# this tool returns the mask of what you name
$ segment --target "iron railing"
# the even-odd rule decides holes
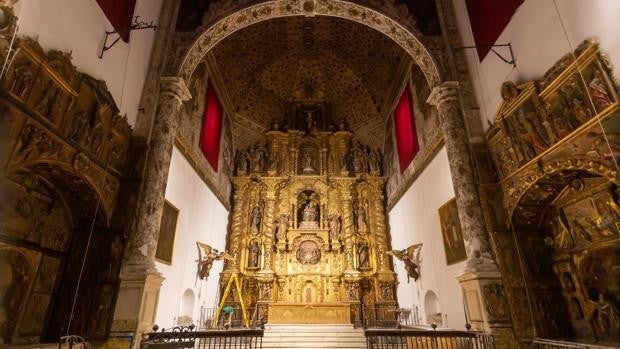
[[[542,349],[609,349],[616,348],[618,347],[607,346],[603,346],[595,344],[580,343],[574,342],[544,339],[537,338],[533,341],[537,348]]]
[[[241,329],[219,330],[206,330],[194,331],[194,325],[185,327],[177,327],[167,330],[163,329],[157,333],[157,326],[154,326],[153,332],[145,334],[141,344],[141,349],[171,349],[184,348],[207,349],[258,349],[262,348],[262,340],[264,331],[261,329]]]
[[[493,336],[477,332],[465,331],[443,330],[426,330],[404,329],[367,329],[365,332],[366,340],[368,349],[495,349],[495,342]]]
[[[198,329],[216,329],[239,328],[243,327],[243,316],[241,308],[237,306],[238,307],[233,307],[233,311],[231,315],[228,315],[221,311],[215,324],[215,315],[218,308],[213,308],[201,307],[200,312],[200,317],[198,323]],[[250,313],[246,314],[248,315],[251,329],[261,327],[264,319],[260,319],[257,313],[258,308],[254,307],[253,309],[249,309]]]
[[[394,328],[416,326],[421,325],[417,308],[400,308],[372,307],[364,306],[362,309],[362,314],[363,326],[366,328]]]

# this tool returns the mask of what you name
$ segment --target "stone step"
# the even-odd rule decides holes
[[[328,349],[361,349],[366,348],[366,341],[363,330],[353,328],[353,326],[348,324],[327,324],[315,325],[293,324],[266,324],[262,345],[262,348],[269,349],[283,348]]]

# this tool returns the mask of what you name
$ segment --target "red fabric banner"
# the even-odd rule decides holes
[[[399,158],[400,169],[401,173],[405,170],[419,151],[419,147],[416,133],[415,122],[411,97],[411,93],[408,84],[400,98],[394,112],[395,131],[397,147]]]
[[[218,170],[219,152],[223,113],[223,109],[213,85],[209,82],[206,94],[205,110],[203,116],[203,122],[200,143],[199,142],[200,148],[211,167],[216,173]]]
[[[116,31],[124,42],[129,42],[130,28],[135,8],[136,0],[97,0],[97,2]]]
[[[525,0],[465,0],[476,47],[480,61],[482,61],[510,21],[517,9]]]

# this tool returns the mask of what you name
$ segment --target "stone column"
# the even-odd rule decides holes
[[[485,226],[479,197],[474,175],[474,169],[470,156],[468,137],[461,107],[459,96],[458,82],[448,81],[434,88],[428,100],[429,103],[437,108],[445,145],[449,161],[456,202],[467,254],[467,271],[496,271],[497,267],[492,252]]]
[[[178,121],[178,113],[182,102],[190,99],[190,94],[182,78],[162,77],[160,83],[160,91],[157,110],[143,172],[141,191],[134,218],[131,227],[131,232],[120,276],[121,282],[111,332],[132,332],[139,337],[143,332],[151,330],[155,317],[160,287],[164,277],[156,270],[154,261],[158,238],[170,163]]]
[[[467,318],[473,329],[490,332],[498,336],[499,348],[511,348],[516,343],[500,274],[494,258],[486,229],[475,177],[475,170],[470,156],[468,136],[460,101],[458,82],[448,81],[433,89],[428,101],[437,108],[445,145],[447,151],[457,207],[467,255],[466,269],[457,277],[462,288]]]

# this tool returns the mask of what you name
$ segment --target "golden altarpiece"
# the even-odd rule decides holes
[[[221,276],[221,285],[225,286],[232,273],[239,272],[243,277],[243,298],[248,308],[253,310],[253,317],[273,323],[347,323],[360,320],[360,304],[375,309],[387,310],[396,308],[395,290],[396,280],[388,254],[389,240],[386,222],[384,187],[385,178],[380,175],[381,161],[379,152],[352,140],[353,134],[343,127],[325,127],[327,121],[321,108],[298,108],[289,121],[290,129],[275,124],[265,135],[265,141],[237,153],[235,166],[233,207],[228,242],[229,253],[239,262],[227,264]],[[238,302],[238,296],[233,294],[227,302]]]
[[[488,213],[488,225],[503,280],[505,294],[492,287],[482,289],[489,301],[484,305],[494,321],[512,320],[516,337],[523,343],[536,337],[572,339],[616,345],[620,342],[620,174],[618,163],[620,156],[620,105],[618,97],[619,87],[608,60],[595,42],[587,41],[559,61],[539,80],[517,85],[511,82],[504,83],[501,92],[504,101],[499,110],[497,119],[487,133],[489,154],[496,170],[496,178],[483,178],[483,203]]]
[[[34,39],[17,39],[0,84],[0,242],[0,347],[4,343],[18,344],[57,340],[64,332],[77,333],[93,339],[108,338],[120,280],[119,276],[130,209],[135,186],[126,185],[125,161],[128,157],[132,131],[125,117],[121,115],[105,83],[77,71],[71,62],[70,54],[57,51],[45,52]]]

